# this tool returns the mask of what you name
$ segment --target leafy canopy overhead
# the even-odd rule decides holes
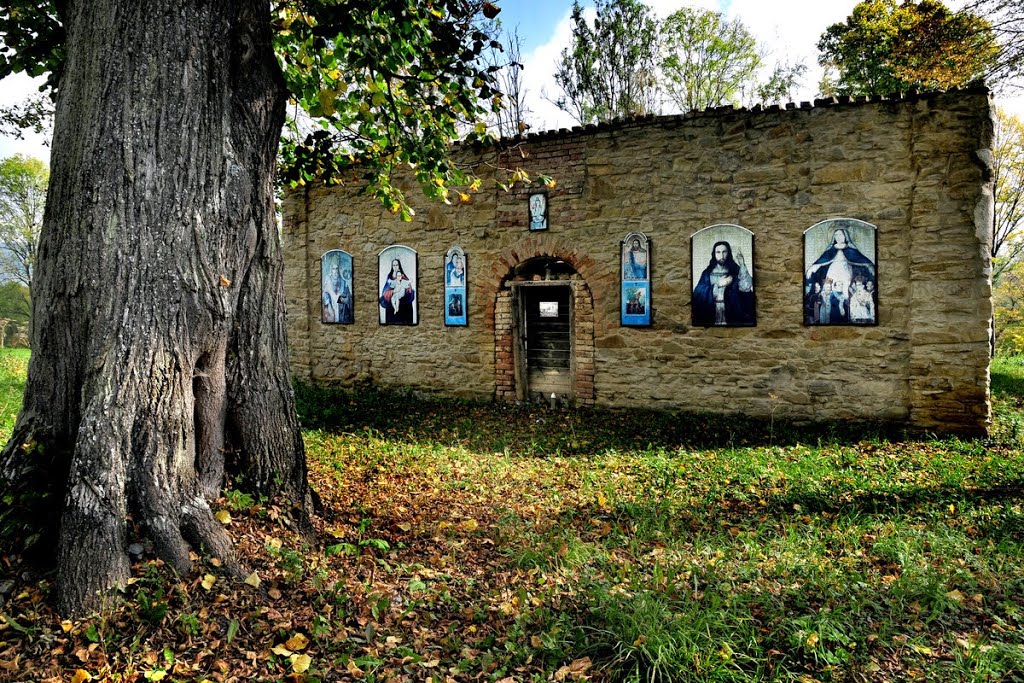
[[[912,88],[929,90],[963,86],[984,77],[996,63],[998,50],[987,21],[969,12],[952,13],[940,0],[907,1],[900,3],[895,0],[865,0],[856,5],[846,21],[829,27],[818,42],[819,64],[838,73],[836,79],[823,81],[822,90],[824,94],[852,95],[900,92]]]
[[[460,136],[470,143],[490,140],[483,118],[501,104],[501,94],[494,88],[496,67],[481,58],[487,50],[501,49],[489,21],[500,11],[495,5],[483,0],[284,0],[268,5],[267,19],[275,29],[275,44],[291,103],[289,129],[282,146],[283,180],[299,184],[319,179],[332,183],[361,176],[391,211],[412,214],[402,193],[389,182],[392,168],[408,164],[427,195],[447,201],[451,186],[480,186],[471,169],[460,167],[452,158],[450,143]],[[16,0],[0,17],[0,77],[19,70],[34,75],[49,73],[47,85],[51,92],[60,87],[64,34],[56,2]]]

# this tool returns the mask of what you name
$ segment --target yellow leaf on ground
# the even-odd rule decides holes
[[[303,633],[296,633],[284,643],[284,646],[294,651],[300,651],[304,649],[308,646],[309,642],[308,638]]]
[[[476,530],[479,526],[478,522],[474,519],[467,519],[459,524],[459,528],[464,531],[471,532]]]
[[[244,581],[244,583],[251,586],[255,588],[259,588],[261,581],[257,573],[258,572],[253,571]]]
[[[539,636],[533,635],[530,639],[531,648],[532,647],[536,649],[540,649],[543,645],[543,641]]]
[[[145,679],[152,681],[159,681],[163,680],[167,676],[166,671],[161,669],[157,669],[145,673]]]
[[[291,659],[293,671],[300,674],[306,672],[310,667],[312,662],[311,657],[303,654],[301,655],[292,655]]]
[[[229,511],[222,509],[215,514],[215,518],[220,522],[225,525],[231,524],[232,519]]]
[[[272,650],[273,653],[280,656],[289,657],[294,653],[283,645],[276,645]]]
[[[216,580],[215,576],[211,574],[206,574],[201,582],[202,587],[207,591],[211,590]]]
[[[363,671],[351,660],[347,663],[347,671],[356,679],[361,679],[365,675]]]
[[[586,671],[590,669],[592,665],[592,661],[588,656],[580,659],[575,660],[568,665],[562,666],[559,670],[555,672],[554,677],[556,681],[563,681],[567,678],[574,680],[580,679]]]
[[[61,622],[61,628],[63,632],[67,633],[71,631],[73,627],[73,621],[66,620]]]
[[[946,593],[948,598],[958,603],[964,602],[965,596],[958,590],[953,590]]]
[[[71,680],[71,683],[83,683],[92,680],[92,676],[86,671],[82,669],[77,669]]]
[[[819,641],[819,637],[817,633],[812,633],[807,637],[806,643],[808,647],[815,647]]]

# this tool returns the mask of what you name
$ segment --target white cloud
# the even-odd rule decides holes
[[[46,144],[49,140],[47,136],[38,135],[30,131],[25,131],[22,139],[0,135],[0,159],[16,154],[20,154],[37,158],[49,164],[50,150]],[[24,74],[20,73],[12,75],[0,80],[0,106],[8,106],[16,104],[28,97],[38,93],[38,89],[44,80],[43,78],[31,78]]]
[[[527,120],[532,123],[534,132],[572,126],[576,123],[571,116],[561,110],[546,98],[556,99],[561,92],[554,78],[555,67],[562,49],[570,45],[572,33],[571,9],[567,8],[565,14],[557,23],[548,41],[538,46],[523,57],[524,68],[523,77],[526,104],[530,114]]]
[[[828,26],[846,20],[858,0],[830,0],[826,2],[810,2],[806,0],[774,0],[768,3],[761,0],[731,0],[730,17],[738,17],[769,52],[768,61],[772,67],[776,61],[804,64],[807,68],[799,92],[799,99],[812,100],[816,95],[822,71],[817,62],[817,42]]]

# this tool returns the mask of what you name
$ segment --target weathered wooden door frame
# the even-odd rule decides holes
[[[529,390],[527,357],[525,345],[526,337],[524,326],[526,315],[522,293],[523,288],[531,289],[542,287],[563,287],[568,291],[569,313],[569,375],[571,379],[568,397],[570,405],[576,405],[576,332],[575,309],[575,292],[571,282],[563,280],[552,281],[528,281],[511,283],[513,300],[512,311],[513,355],[514,361],[517,399],[521,401],[529,401]]]

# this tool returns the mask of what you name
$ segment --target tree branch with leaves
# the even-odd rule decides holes
[[[572,12],[573,41],[571,46],[564,49],[556,66],[555,79],[564,94],[554,100],[556,105],[582,123],[608,121],[618,117],[626,117],[658,113],[659,89],[657,73],[658,49],[658,25],[650,9],[638,0],[597,0],[593,22],[588,20],[581,5],[575,1]]]

